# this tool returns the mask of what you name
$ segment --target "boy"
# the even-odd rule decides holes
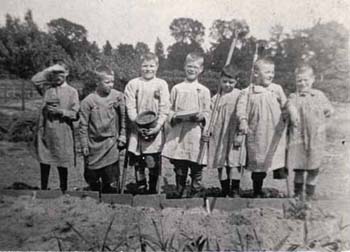
[[[288,157],[287,160],[288,167],[293,168],[295,172],[294,185],[295,197],[303,197],[304,175],[306,172],[306,200],[313,199],[318,175],[325,149],[326,141],[326,119],[332,115],[333,109],[329,101],[321,91],[313,89],[312,86],[315,80],[314,69],[308,65],[303,65],[296,68],[295,72],[296,76],[296,93],[291,94],[288,101],[292,105],[296,107],[298,114],[298,122],[295,126],[290,128],[289,135]]]
[[[167,83],[163,80],[156,77],[156,73],[159,66],[159,61],[157,56],[152,53],[148,53],[141,58],[141,77],[133,79],[127,84],[125,89],[126,105],[128,116],[131,123],[128,150],[131,153],[130,162],[135,167],[136,181],[139,193],[142,194],[148,192],[152,194],[157,193],[157,186],[161,165],[161,153],[164,142],[163,127],[169,112],[169,93]],[[145,129],[141,127],[137,122],[138,117],[143,114],[150,112],[156,115],[154,124],[151,128]],[[145,168],[149,168],[149,190],[147,190],[147,182],[145,174]]]
[[[51,166],[56,166],[58,170],[60,184],[60,188],[64,193],[67,189],[68,169],[74,168],[74,161],[75,155],[74,148],[73,127],[72,123],[76,120],[79,109],[79,100],[77,90],[67,84],[66,79],[69,73],[67,67],[63,64],[56,64],[33,76],[32,81],[41,95],[43,95],[43,104],[40,115],[39,120],[37,136],[37,153],[40,164],[41,180],[41,190],[48,190],[48,181]]]
[[[241,132],[246,135],[247,159],[247,169],[251,171],[252,175],[254,197],[264,197],[262,190],[263,181],[268,171],[274,170],[274,178],[282,178],[286,176],[285,165],[285,150],[286,146],[285,125],[282,115],[282,109],[284,109],[286,102],[286,97],[280,85],[272,83],[274,76],[274,63],[267,59],[259,59],[254,66],[254,75],[255,79],[251,85],[242,91],[237,104],[237,114],[240,123],[239,127]]]
[[[80,121],[80,130],[81,144],[86,163],[85,177],[89,185],[92,190],[99,190],[101,185],[102,193],[116,193],[118,189],[110,185],[115,182],[119,186],[119,168],[118,164],[119,156],[119,149],[123,148],[126,144],[125,125],[125,107],[123,93],[113,89],[114,81],[114,72],[106,66],[98,66],[94,72],[96,79],[96,87],[95,92],[91,93],[81,102]],[[100,177],[102,181],[102,186],[99,181]]]
[[[240,93],[240,90],[235,87],[239,79],[240,71],[234,65],[229,65],[224,67],[221,73],[219,92],[221,92],[220,100],[216,109],[216,111],[213,111],[213,106],[218,96],[219,95],[212,96],[212,113],[215,113],[215,119],[214,130],[210,139],[209,146],[209,166],[214,169],[218,169],[218,175],[222,189],[222,196],[225,197],[228,195],[234,197],[239,196],[240,182],[240,165],[246,165],[238,163],[241,160],[245,160],[245,148],[241,152],[240,147],[243,148],[245,146],[239,146],[234,142],[238,132],[238,121],[235,114],[237,101]],[[223,169],[226,168],[227,179],[223,179]],[[240,157],[242,154],[244,157]]]
[[[171,126],[167,135],[162,155],[169,158],[174,167],[176,178],[176,182],[178,197],[182,197],[186,185],[186,181],[188,170],[191,169],[191,176],[192,180],[191,189],[193,196],[201,191],[202,170],[206,162],[204,157],[201,163],[199,159],[199,153],[203,131],[209,122],[210,106],[210,90],[198,82],[198,77],[203,70],[203,65],[204,61],[203,56],[196,53],[191,53],[187,55],[185,62],[185,72],[186,76],[185,81],[174,86],[171,92],[171,112],[169,119]],[[187,118],[177,116],[185,112],[195,113]]]

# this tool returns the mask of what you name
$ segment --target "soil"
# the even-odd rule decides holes
[[[126,206],[100,203],[90,198],[81,199],[65,195],[59,198],[46,200],[23,196],[17,198],[0,196],[0,250],[96,250],[101,249],[108,226],[114,218],[103,249],[139,251],[146,245],[147,251],[156,250],[180,251],[187,244],[186,250],[203,245],[203,250],[238,250],[242,251],[263,249],[272,250],[285,250],[294,246],[296,250],[329,250],[333,251],[350,250],[350,231],[345,226],[350,223],[350,214],[348,214],[350,189],[350,175],[348,168],[350,153],[349,143],[350,139],[350,104],[334,104],[337,113],[328,126],[328,145],[317,187],[318,200],[307,205],[296,205],[290,209],[256,208],[248,208],[238,211],[223,211],[215,210],[209,215],[203,208],[183,209],[168,208],[161,210],[149,208],[133,208]],[[2,174],[0,181],[0,188],[9,186],[15,182],[22,182],[34,187],[39,185],[39,171],[38,164],[34,157],[30,143],[0,141],[0,163]],[[82,165],[69,171],[69,189],[86,187],[82,174]],[[171,190],[174,186],[174,177],[172,167],[165,159],[163,166],[164,182],[164,189]],[[211,188],[219,187],[216,170],[208,170],[204,173],[203,184]],[[270,174],[264,185],[284,194],[286,193],[286,181],[273,180]],[[56,169],[52,169],[50,177],[50,187],[54,189],[58,188],[58,177]],[[247,190],[251,188],[250,174],[246,173],[242,181],[242,187]],[[127,178],[128,188],[132,187],[134,181],[133,172],[129,170]],[[163,238],[158,238],[157,232],[162,236],[163,229]],[[289,179],[293,182],[293,173]],[[162,248],[160,243],[164,243]]]
[[[205,250],[215,250],[219,248],[223,250],[276,250],[286,249],[298,245],[299,249],[304,248],[304,238],[308,246],[318,250],[323,246],[329,248],[338,248],[332,250],[349,249],[350,242],[346,240],[346,233],[340,232],[337,216],[315,208],[307,211],[309,221],[300,220],[289,215],[280,210],[269,208],[249,208],[234,212],[230,212],[214,210],[209,216],[203,208],[195,208],[187,210],[167,208],[160,211],[149,208],[132,208],[127,206],[99,203],[95,200],[90,198],[81,199],[64,195],[59,198],[51,200],[42,200],[24,196],[17,198],[3,197],[1,201],[0,228],[1,237],[0,246],[2,250],[73,250],[96,250],[101,248],[104,238],[107,232],[106,249],[110,249],[140,251],[142,239],[150,251],[152,247],[159,251],[161,247],[157,244],[168,240],[167,251],[176,251],[190,241],[194,243],[200,237],[209,242],[205,246]],[[174,237],[172,244],[174,248],[170,248],[170,239]],[[111,231],[107,231],[112,219]],[[158,238],[157,233],[158,231],[162,238]]]

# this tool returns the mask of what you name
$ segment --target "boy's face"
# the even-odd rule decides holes
[[[296,74],[296,87],[298,92],[305,92],[310,90],[315,80],[314,74],[310,71],[306,72],[304,72]]]
[[[98,91],[102,92],[104,94],[109,94],[111,91],[113,87],[114,83],[114,76],[112,75],[103,75],[105,76],[101,76],[101,80],[98,82],[97,87]]]
[[[156,75],[156,73],[158,69],[158,64],[153,60],[145,60],[147,61],[143,61],[141,65],[141,75],[144,79],[149,80],[153,79]]]
[[[66,80],[67,74],[63,72],[51,72],[50,76],[50,80],[53,85],[58,86],[62,85]]]
[[[189,61],[185,63],[185,69],[186,79],[189,81],[195,81],[201,73],[203,70],[203,65],[198,61]]]
[[[233,78],[226,76],[222,76],[220,80],[220,88],[223,93],[227,93],[231,92],[234,88],[236,86],[237,82],[235,78]]]
[[[268,87],[271,84],[274,77],[274,72],[275,68],[274,65],[270,64],[260,64],[257,68],[256,72],[257,80],[257,84]]]

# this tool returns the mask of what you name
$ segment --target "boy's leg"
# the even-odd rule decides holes
[[[240,182],[241,176],[240,167],[232,167],[234,168],[230,168],[229,173],[229,177],[231,181],[230,194],[230,196],[235,198],[240,196]]]
[[[47,190],[48,188],[48,182],[50,171],[50,165],[46,164],[40,163],[41,182],[41,189],[43,190]]]
[[[68,174],[68,169],[64,167],[59,167],[59,166],[57,167],[59,176],[60,184],[60,188],[62,191],[63,192],[67,191]]]
[[[99,179],[98,170],[93,169],[89,169],[86,164],[84,170],[84,177],[86,182],[88,183],[90,190],[95,191],[99,191],[100,189],[100,183]]]
[[[230,181],[228,175],[226,179],[224,179],[223,174],[223,168],[218,168],[218,176],[221,186],[221,195],[222,197],[226,197],[229,193],[230,185]]]
[[[145,172],[145,163],[143,159],[143,156],[137,156],[133,154],[130,153],[129,162],[131,166],[134,166],[135,172],[135,178],[137,186],[137,190],[139,194],[145,194],[147,191],[147,184]]]
[[[294,172],[295,172],[294,181],[294,197],[298,198],[302,198],[303,194],[304,180],[304,174],[305,170],[301,169],[295,169]]]
[[[114,182],[116,182],[116,173],[119,173],[119,169],[116,166],[118,166],[118,162],[116,162],[103,168],[99,169],[99,174],[101,178],[102,182],[102,192],[105,193],[116,193],[118,192],[118,188],[110,186]]]
[[[201,183],[202,179],[202,174],[203,166],[200,165],[196,163],[192,163],[192,161],[190,165],[191,171],[191,175],[190,173],[191,179],[191,188],[192,196],[194,196],[200,192],[203,190]]]
[[[267,175],[266,172],[252,172],[251,178],[253,181],[253,187],[254,197],[258,197],[259,198],[263,197],[262,186],[263,188],[263,181]]]
[[[188,171],[188,162],[184,160],[172,160],[173,166],[174,164],[174,169],[176,177],[176,184],[177,196],[181,198],[183,195],[184,191],[186,187],[186,182]]]
[[[152,194],[156,194],[157,192],[157,188],[158,178],[160,170],[159,171],[160,167],[161,158],[160,153],[156,153],[158,154],[151,154],[145,155],[145,160],[146,166],[149,170],[149,193]]]
[[[315,199],[314,197],[315,189],[318,177],[319,171],[319,169],[313,169],[311,170],[307,170],[306,187],[306,199],[309,200]]]

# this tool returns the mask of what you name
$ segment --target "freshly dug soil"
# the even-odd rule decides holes
[[[25,196],[17,198],[3,197],[0,203],[0,246],[2,250],[96,250],[101,248],[109,225],[114,218],[105,243],[105,249],[109,249],[141,251],[141,243],[146,244],[147,252],[153,249],[162,250],[158,243],[168,241],[167,251],[177,251],[191,241],[195,244],[196,240],[202,238],[205,245],[204,249],[217,250],[256,250],[260,249],[275,250],[284,250],[294,245],[299,245],[299,249],[305,249],[304,243],[319,251],[326,248],[334,251],[350,249],[350,242],[340,230],[338,226],[339,220],[333,215],[315,208],[306,211],[308,221],[296,219],[288,209],[284,211],[270,208],[249,208],[233,212],[229,212],[214,210],[209,216],[203,208],[195,208],[188,210],[169,208],[158,210],[150,208],[133,208],[128,206],[99,203],[95,200],[90,198],[81,199],[66,195],[59,198],[50,200],[41,200]],[[173,236],[172,249],[169,242]]]

